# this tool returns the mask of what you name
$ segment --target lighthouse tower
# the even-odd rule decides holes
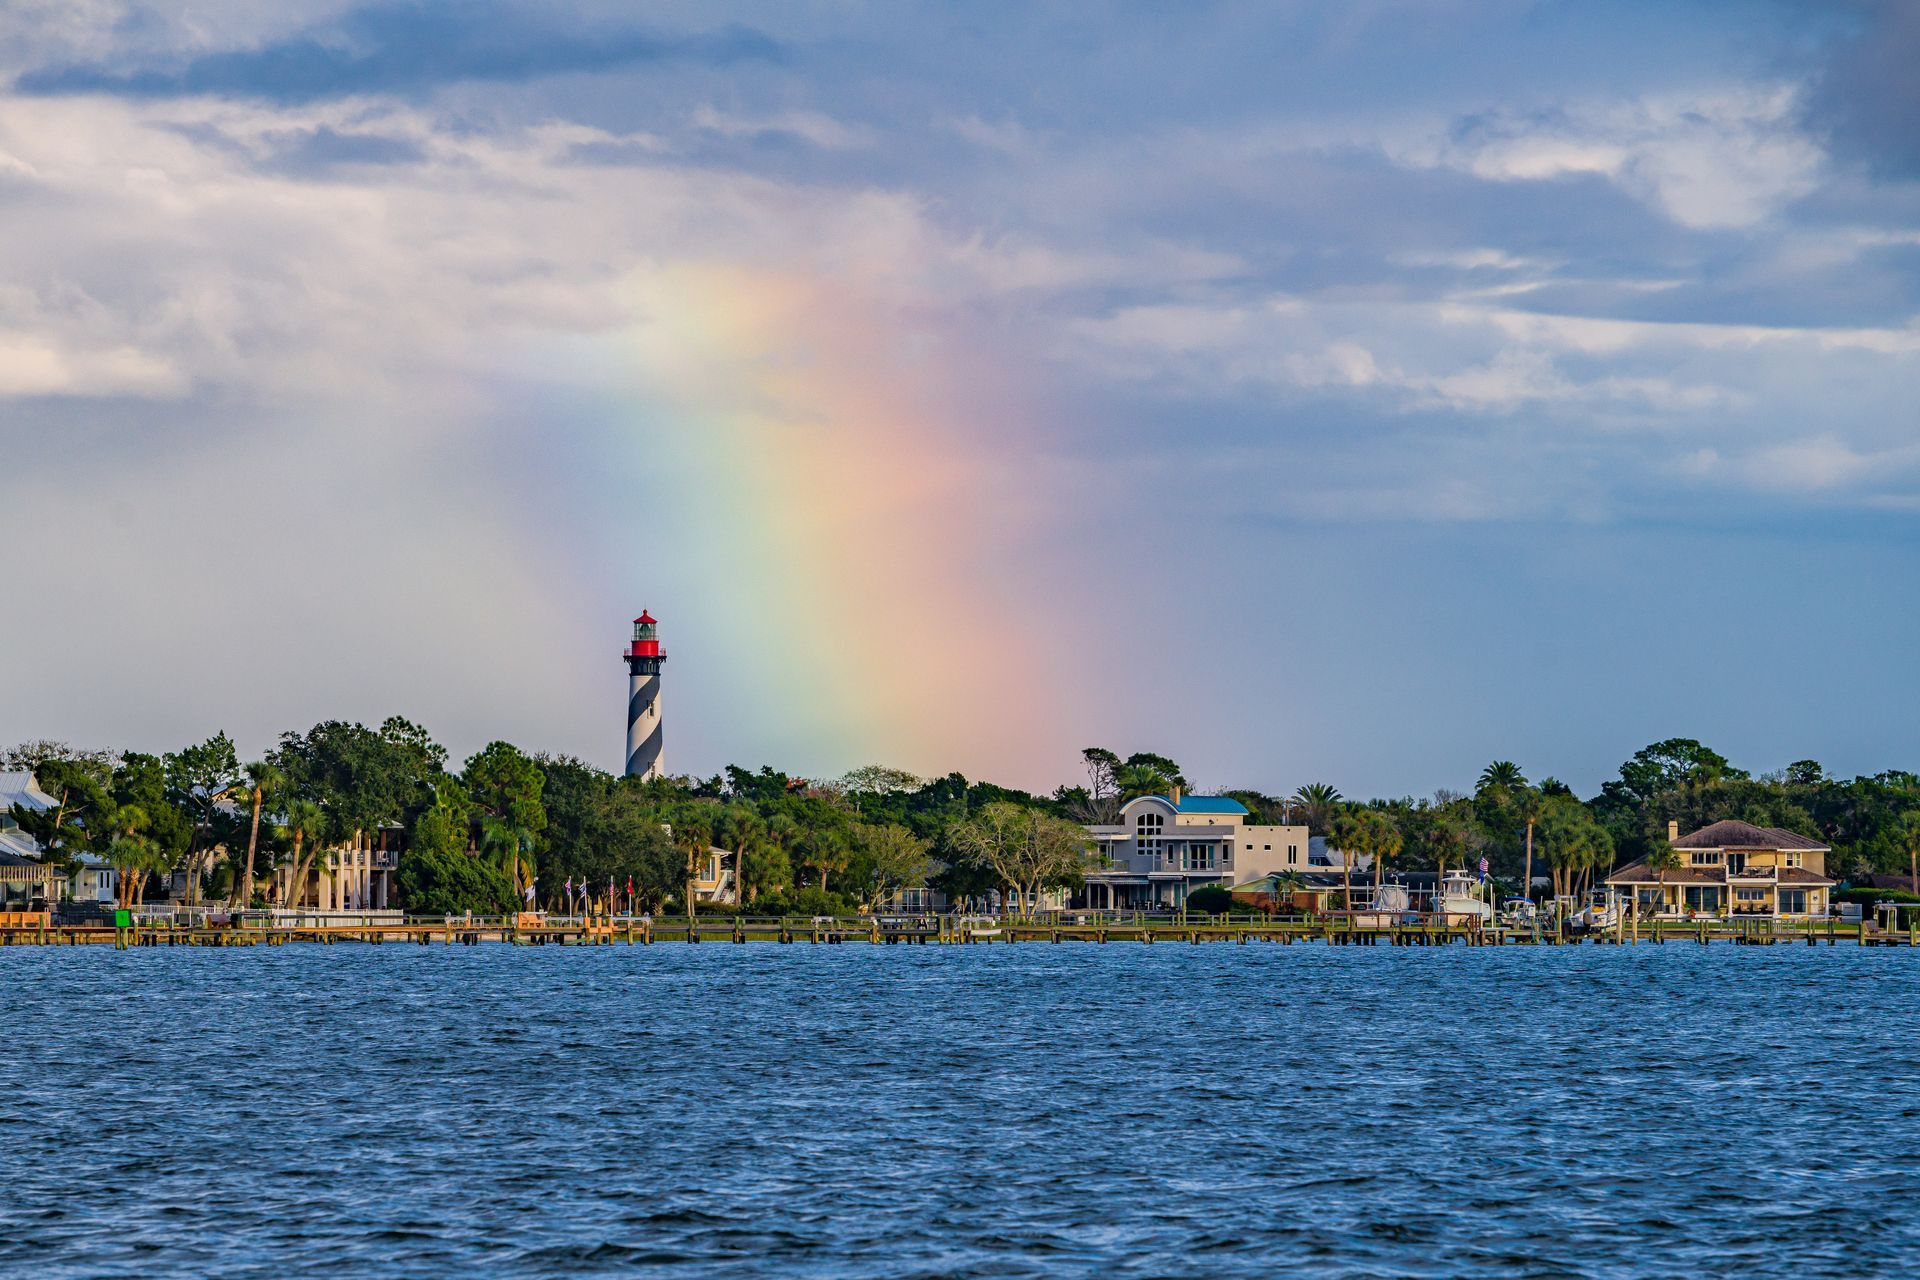
[[[666,656],[660,647],[656,632],[657,621],[644,611],[634,622],[632,643],[623,655],[630,673],[630,693],[628,705],[626,775],[646,779],[661,775],[662,723],[659,701],[661,668]]]

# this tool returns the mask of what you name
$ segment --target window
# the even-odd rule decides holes
[[[1783,866],[1791,868],[1799,868],[1803,866],[1804,855],[1799,852],[1783,852]]]
[[[1743,874],[1746,870],[1747,862],[1747,855],[1743,852],[1729,852],[1726,857],[1727,870],[1730,876]]]
[[[1685,889],[1684,906],[1697,911],[1718,911],[1720,904],[1720,887],[1716,885],[1687,885]]]
[[[1269,844],[1263,846],[1263,851],[1271,851],[1273,847]],[[1249,845],[1249,849],[1252,847]]]
[[[1722,855],[1716,850],[1696,850],[1690,852],[1689,861],[1692,866],[1720,865]]]
[[[1782,889],[1779,894],[1779,909],[1781,913],[1801,914],[1807,912],[1807,891],[1799,889]]]

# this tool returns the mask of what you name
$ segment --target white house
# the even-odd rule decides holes
[[[1310,865],[1310,834],[1305,825],[1249,825],[1249,810],[1233,799],[1215,796],[1187,796],[1176,787],[1170,794],[1141,796],[1124,804],[1117,823],[1087,827],[1104,867],[1087,874],[1079,902],[1092,909],[1148,909],[1180,907],[1192,890],[1207,885],[1228,886],[1285,870],[1305,871]]]

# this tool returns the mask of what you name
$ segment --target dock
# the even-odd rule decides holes
[[[554,917],[535,923],[509,918],[436,918],[374,923],[135,923],[123,926],[55,924],[43,912],[0,915],[0,946],[231,947],[302,945],[474,945],[573,946],[768,943],[790,945],[1200,944],[1365,946],[1776,945],[1920,946],[1920,928],[1888,930],[1866,921],[1742,919],[1624,921],[1593,931],[1490,924],[1437,916],[1388,922],[1338,917],[1275,919],[1262,916],[1068,912],[1022,919],[954,915],[905,917]]]

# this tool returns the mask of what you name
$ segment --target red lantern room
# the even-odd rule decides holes
[[[635,658],[663,658],[656,632],[657,622],[648,612],[644,612],[634,620],[632,644],[627,656]]]

